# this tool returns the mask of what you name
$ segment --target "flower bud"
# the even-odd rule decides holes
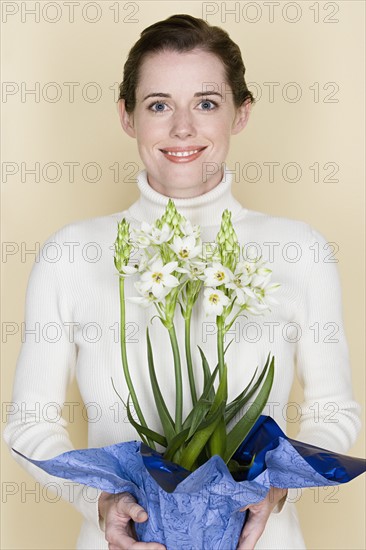
[[[115,243],[115,251],[114,260],[115,266],[120,273],[124,273],[122,268],[128,264],[132,247],[130,240],[130,225],[124,217],[121,222],[118,223],[118,228],[117,237]]]
[[[169,200],[165,211],[162,217],[156,222],[160,224],[156,226],[160,229],[163,227],[164,223],[167,223],[172,230],[173,228],[175,236],[181,236],[182,232],[179,224],[186,223],[186,218],[178,212],[176,208],[173,200],[169,198]]]
[[[239,260],[239,245],[237,236],[231,221],[231,212],[227,208],[222,215],[221,226],[216,238],[216,242],[219,246],[219,252],[222,265],[234,271],[238,260]]]

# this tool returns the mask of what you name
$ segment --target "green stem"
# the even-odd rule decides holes
[[[197,395],[193,370],[191,353],[190,330],[191,318],[192,312],[192,308],[187,309],[185,320],[185,347],[187,367],[192,401],[194,406],[197,402]]]
[[[142,426],[147,427],[147,425],[140,407],[137,398],[130,374],[128,365],[126,347],[125,313],[124,278],[120,276],[119,280],[120,300],[120,332],[121,356],[125,379],[130,393],[135,410],[138,416],[140,422]],[[149,439],[149,445],[151,442]]]
[[[226,316],[222,315],[217,317],[217,325],[218,329],[217,338],[217,346],[219,370],[220,385],[223,383],[223,393],[222,398],[225,405],[228,397],[227,390],[227,368],[225,368],[224,353],[225,317]],[[209,448],[210,456],[218,455],[223,458],[226,448],[226,427],[224,415],[222,415],[209,440]]]
[[[217,326],[218,330],[217,335],[217,351],[218,355],[219,373],[219,379],[221,380],[222,375],[224,370],[224,320],[221,316],[217,316]]]
[[[246,309],[245,306],[242,306],[234,316],[232,320],[224,327],[224,335],[229,330],[237,318],[242,312],[242,311]]]
[[[173,323],[168,329],[169,334],[174,358],[175,379],[176,387],[176,398],[175,421],[175,428],[177,434],[182,430],[182,418],[183,398],[182,375],[180,357],[178,344],[174,325]]]

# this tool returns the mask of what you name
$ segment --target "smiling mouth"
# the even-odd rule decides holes
[[[160,151],[169,156],[176,157],[189,157],[194,155],[206,149],[206,146],[202,147],[194,148],[188,148],[184,149],[182,148],[160,149]]]

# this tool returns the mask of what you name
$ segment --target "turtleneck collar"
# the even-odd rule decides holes
[[[231,192],[232,174],[224,164],[224,174],[222,180],[211,190],[201,195],[191,198],[173,198],[174,202],[178,211],[195,225],[206,226],[220,225],[222,213],[225,209],[229,209],[232,213],[232,221],[242,211],[243,207],[234,197]],[[128,211],[131,217],[141,222],[145,221],[151,224],[163,215],[169,198],[153,189],[148,182],[146,170],[142,170],[137,175],[137,183],[140,193],[139,199],[131,205]]]

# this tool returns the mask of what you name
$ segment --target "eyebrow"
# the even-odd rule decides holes
[[[213,91],[208,91],[204,92],[195,92],[194,97],[212,96],[213,95],[219,96],[222,100],[223,97],[221,93]],[[143,101],[144,101],[149,98],[154,97],[169,98],[173,97],[170,94],[158,92],[153,92],[144,97]]]

